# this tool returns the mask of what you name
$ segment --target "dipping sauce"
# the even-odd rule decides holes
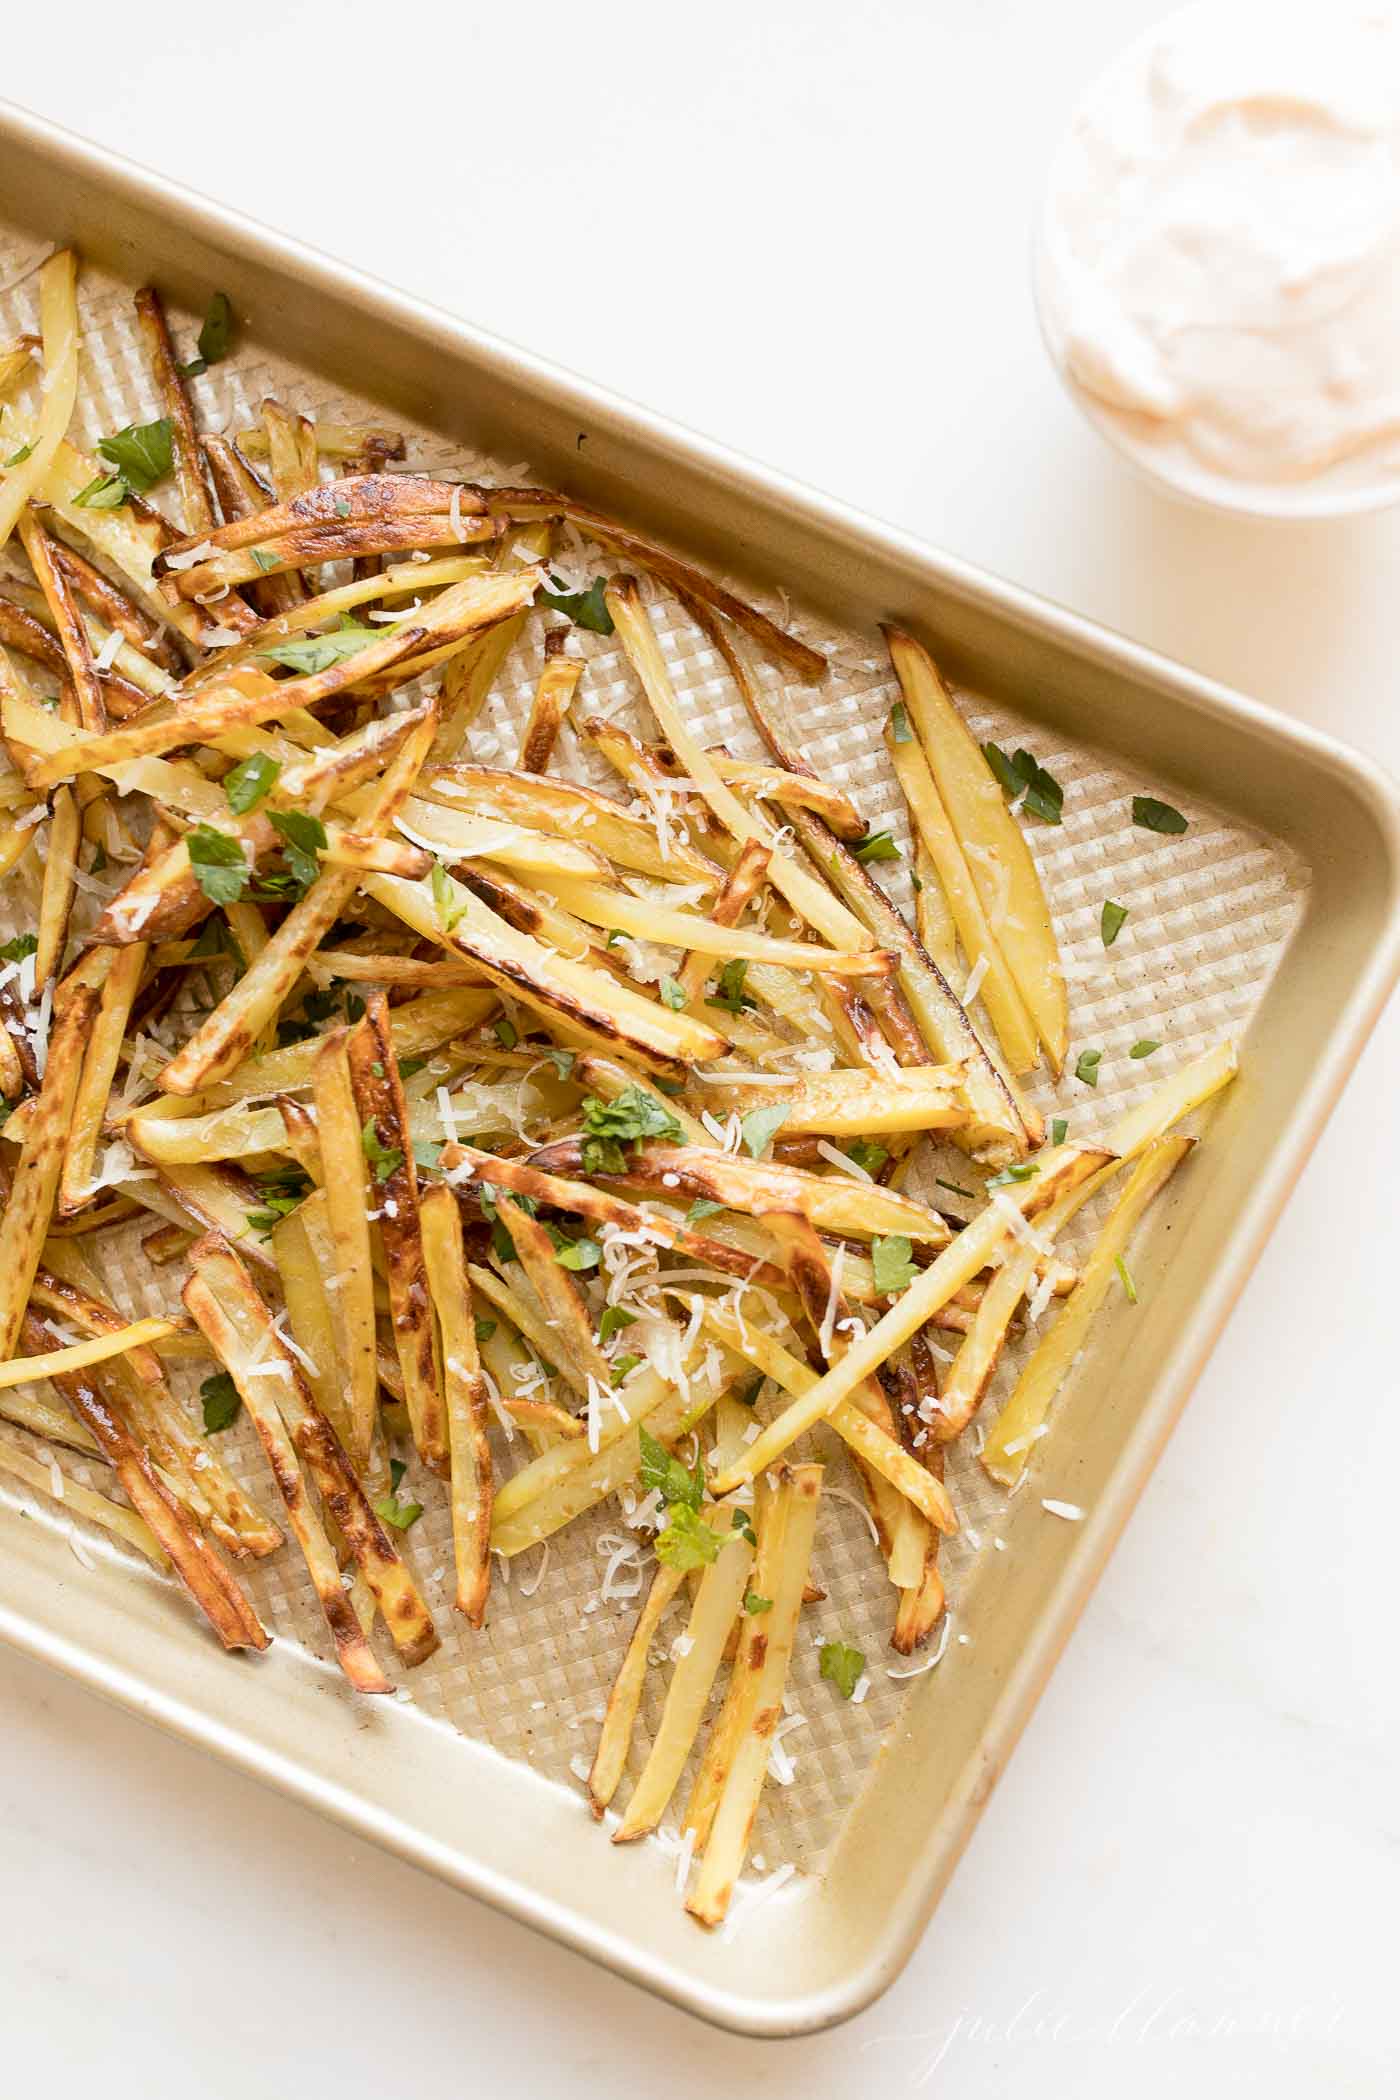
[[[1097,423],[1142,463],[1191,494],[1238,507],[1303,515],[1353,509],[1400,498],[1400,6],[1208,0],[1164,21],[1109,69],[1081,105],[1052,169],[1038,254],[1038,296],[1047,339],[1063,374]]]

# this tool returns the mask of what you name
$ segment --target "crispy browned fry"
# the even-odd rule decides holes
[[[473,578],[446,591],[402,626],[393,628],[355,654],[318,672],[277,680],[235,669],[224,682],[205,687],[162,720],[133,722],[102,737],[77,739],[57,752],[46,753],[32,769],[32,785],[45,786],[80,771],[170,750],[181,744],[216,741],[229,729],[260,724],[299,709],[312,708],[361,681],[372,672],[392,669],[435,641],[459,641],[530,599],[534,586],[532,578]]]
[[[737,924],[755,895],[760,892],[766,879],[772,850],[764,841],[751,839],[743,844],[708,912],[712,922],[719,927],[731,927]],[[715,966],[713,956],[691,950],[675,974],[685,993],[687,1004],[693,1004],[701,995]],[[817,984],[827,982],[827,972],[817,978]]]
[[[242,1264],[226,1243],[212,1236],[191,1250],[191,1276],[184,1299],[213,1349],[227,1367],[262,1434],[257,1410],[277,1421],[310,1475],[329,1516],[333,1518],[353,1559],[364,1574],[405,1664],[419,1664],[439,1646],[432,1620],[394,1543],[370,1504],[333,1430],[316,1405],[298,1363],[275,1329],[271,1312]],[[344,1601],[337,1569],[334,1585]]]
[[[594,847],[619,865],[661,880],[678,880],[716,887],[719,877],[712,863],[674,838],[663,855],[652,823],[603,793],[570,780],[521,777],[518,773],[482,766],[455,763],[426,770],[416,789],[417,796],[455,808],[557,834]]]
[[[96,1440],[137,1514],[145,1521],[195,1603],[203,1611],[226,1648],[266,1648],[270,1642],[241,1586],[208,1544],[189,1523],[102,1384],[90,1373],[60,1374],[54,1381],[55,1389]],[[49,1332],[33,1314],[24,1316],[25,1344],[31,1353],[41,1353],[52,1344]]]
[[[157,1266],[163,1266],[182,1257],[197,1235],[193,1231],[174,1224],[166,1224],[155,1229],[141,1239],[142,1251],[147,1261]]]
[[[946,1603],[945,1590],[938,1564],[942,1533],[930,1525],[927,1530],[923,1571],[918,1586],[900,1590],[891,1645],[901,1655],[910,1655],[925,1642],[943,1615]],[[930,1438],[923,1450],[924,1461],[931,1473],[941,1482],[944,1477],[945,1447]]]
[[[655,1191],[678,1203],[704,1198],[756,1216],[772,1211],[803,1215],[820,1230],[859,1237],[900,1234],[932,1247],[946,1246],[950,1235],[943,1217],[915,1199],[875,1185],[729,1155],[715,1149],[641,1141],[631,1148],[625,1175],[596,1177],[606,1186],[633,1185]],[[529,1163],[544,1173],[576,1175],[581,1167],[583,1141],[572,1137],[534,1151]]]
[[[421,989],[484,984],[484,975],[474,965],[381,952],[353,953],[342,948],[320,949],[308,959],[307,972],[319,985],[335,982],[367,982],[388,987]]]
[[[346,1046],[356,1110],[364,1133],[363,1149],[374,1176],[372,1188],[388,1283],[395,1343],[404,1379],[406,1400],[415,1446],[427,1467],[445,1475],[449,1462],[443,1394],[418,1210],[419,1188],[406,1107],[384,994],[375,992],[367,1001],[365,1015],[350,1035]]]
[[[338,461],[352,461],[365,457],[382,463],[403,460],[406,455],[406,443],[402,433],[386,426],[342,424],[318,417],[310,429],[318,457]],[[266,459],[268,451],[268,436],[265,428],[255,426],[235,432],[235,442],[248,459]]]
[[[622,1045],[632,1058],[667,1076],[679,1076],[689,1063],[720,1055],[724,1039],[697,1021],[672,1012],[592,968],[550,950],[528,934],[517,932],[469,889],[458,884],[452,903],[453,923],[445,928],[430,885],[370,874],[364,877],[362,887],[416,932],[481,965],[488,978],[552,1020],[557,1016],[610,1047]]]
[[[276,1013],[302,973],[306,958],[315,951],[356,890],[357,872],[331,869],[321,874],[282,922],[259,957],[160,1075],[160,1088],[167,1093],[188,1094],[228,1076],[245,1059],[266,1022]],[[370,835],[388,828],[424,759],[435,725],[435,712],[430,704],[419,712],[414,728],[384,772],[375,798],[362,819],[362,830]],[[367,876],[367,883],[397,881],[394,877]]]
[[[342,478],[307,490],[288,501],[279,502],[245,519],[232,520],[206,534],[193,534],[165,549],[166,555],[186,553],[206,537],[216,551],[242,550],[283,536],[305,526],[342,523],[350,525],[387,520],[409,523],[449,513],[455,496],[464,521],[487,515],[482,493],[455,482],[437,481],[425,476],[377,474]],[[182,579],[180,595],[191,596],[182,583],[193,571],[172,572]],[[158,576],[166,570],[164,558],[155,565]]]
[[[135,293],[138,324],[164,413],[170,421],[177,479],[181,494],[187,533],[195,537],[212,530],[214,519],[192,407],[184,378],[180,373],[160,294],[149,285]],[[220,603],[219,616],[222,622],[228,611],[228,604]]]
[[[67,1129],[80,1076],[82,1056],[100,995],[93,985],[82,982],[61,988],[55,1004],[46,1064],[34,1118],[26,1133],[0,1225],[0,1357],[14,1354],[59,1182]]]
[[[552,1339],[550,1356],[581,1398],[587,1400],[591,1382],[604,1391],[611,1389],[611,1369],[594,1335],[588,1312],[577,1286],[558,1261],[553,1241],[544,1227],[503,1191],[497,1193],[496,1205],[526,1276],[539,1298]]]
[[[148,950],[144,944],[137,943],[114,952],[100,996],[66,1137],[63,1167],[58,1193],[59,1215],[70,1216],[93,1200],[92,1184],[96,1150],[131,1011],[143,977]]]
[[[340,1343],[348,1375],[347,1406],[352,1457],[362,1471],[369,1463],[377,1398],[375,1319],[365,1155],[347,1057],[345,1031],[336,1031],[318,1051],[313,1071],[313,1084],[329,1229],[335,1252],[335,1269],[328,1282],[340,1324]]]
[[[262,404],[262,421],[266,433],[269,470],[277,501],[285,504],[319,485],[318,458],[312,421],[304,415],[294,413],[274,397],[266,397]]]
[[[71,586],[56,557],[55,545],[31,511],[23,514],[18,522],[19,534],[51,613],[76,706],[77,717],[85,731],[96,732],[106,728],[107,716],[85,624],[75,602]]]
[[[425,1192],[419,1209],[424,1261],[437,1322],[444,1378],[451,1471],[451,1498],[456,1576],[456,1606],[476,1628],[484,1623],[490,1584],[490,1536],[493,1493],[492,1457],[487,1436],[487,1397],[479,1361],[460,1217],[452,1191],[439,1182]]]
[[[503,1158],[458,1143],[445,1147],[439,1164],[458,1187],[483,1182],[494,1188],[506,1188],[540,1203],[630,1233],[643,1232],[656,1243],[734,1276],[770,1286],[784,1282],[785,1273],[779,1267],[690,1228],[677,1219],[659,1211],[643,1211],[594,1184],[545,1172],[530,1163]]]
[[[463,518],[459,532],[446,512],[439,514],[308,523],[266,538],[256,546],[249,542],[183,570],[163,570],[160,587],[173,604],[198,597],[204,600],[223,588],[234,588],[263,574],[318,567],[330,562],[406,550],[442,549],[493,540],[501,529],[496,520],[478,516]],[[250,531],[263,521],[256,517],[225,527],[222,531]],[[332,483],[295,500],[301,504],[326,495]],[[538,571],[523,572],[534,580],[538,582]],[[206,536],[217,543],[219,533]],[[407,477],[388,477],[399,482]]]
[[[519,771],[542,774],[548,767],[559,732],[582,674],[582,659],[570,657],[565,653],[569,629],[556,627],[545,636],[543,665],[521,740],[518,763]]]
[[[184,671],[184,663],[169,633],[123,589],[83,554],[55,537],[50,542],[55,563],[79,597],[132,646],[161,669],[177,677]]]
[[[699,570],[622,525],[568,498],[541,491],[483,491],[483,495],[494,510],[503,510],[516,519],[562,515],[579,526],[588,535],[633,560],[681,593],[725,616],[808,683],[820,681],[827,673],[827,659]]]
[[[262,511],[274,500],[271,488],[257,475],[235,443],[223,437],[207,435],[200,440],[224,521],[249,517]],[[307,595],[302,579],[295,571],[264,575],[248,586],[252,602],[265,617],[275,617],[305,603]],[[256,630],[248,639],[256,639]]]

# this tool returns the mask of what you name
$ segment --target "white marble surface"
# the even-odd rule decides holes
[[[1359,1070],[921,1948],[882,2004],[833,2036],[774,2046],[719,2037],[28,1665],[0,1655],[0,1977],[6,2089],[129,2100],[271,2091],[317,2100],[387,2079],[401,2091],[694,2096],[927,2089],[960,2095],[1236,2093],[1378,2095],[1395,2091],[1394,1947],[1399,1833],[1394,1615],[1396,1019],[1392,1011]],[[154,11],[119,0],[6,10],[4,89],[19,100],[1307,718],[1400,768],[1395,665],[1400,518],[1280,531],[1201,519],[1150,495],[1104,454],[1059,395],[1036,338],[1024,263],[1039,173],[1071,97],[1113,41],[1158,12],[1150,2],[715,0],[697,11],[629,5],[314,4]],[[715,288],[697,304],[649,261],[677,225]],[[228,143],[281,78],[288,111],[253,154]],[[615,241],[627,236],[642,267],[626,282]]]

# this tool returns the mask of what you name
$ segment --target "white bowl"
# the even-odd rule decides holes
[[[1310,475],[1267,480],[1231,476],[1210,467],[1169,424],[1106,403],[1084,387],[1069,368],[1056,301],[1055,271],[1049,260],[1054,206],[1078,121],[1083,114],[1133,91],[1131,81],[1143,54],[1174,26],[1199,13],[1218,22],[1221,0],[1197,0],[1140,35],[1103,70],[1080,100],[1051,162],[1033,247],[1032,266],[1034,303],[1043,340],[1065,389],[1085,418],[1110,447],[1155,486],[1199,506],[1249,517],[1279,520],[1313,520],[1350,517],[1384,509],[1400,501],[1400,447],[1393,467],[1373,458],[1345,462]]]

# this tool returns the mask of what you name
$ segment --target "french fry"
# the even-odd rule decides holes
[[[956,1290],[976,1276],[1012,1229],[1011,1213],[1028,1217],[1110,1161],[1113,1155],[1107,1151],[1063,1146],[1042,1155],[1040,1175],[1005,1192],[1006,1205],[989,1205],[932,1262],[873,1327],[853,1343],[847,1354],[761,1433],[739,1460],[711,1482],[715,1494],[727,1493],[781,1457],[790,1444],[817,1421],[831,1416],[890,1355],[925,1325]]]
[[[160,294],[151,286],[145,286],[134,295],[138,325],[164,414],[170,423],[175,466],[187,533],[194,536],[211,531],[214,523],[213,507],[205,480],[201,452],[187,387],[178,365]],[[221,605],[220,618],[227,617],[227,605]]]
[[[958,956],[956,927],[933,860],[920,836],[915,842],[914,875],[916,886],[916,930],[919,941],[946,981],[951,982],[957,974]]]
[[[578,1288],[558,1260],[554,1244],[545,1228],[503,1191],[496,1192],[496,1210],[509,1235],[523,1269],[538,1296],[552,1338],[551,1357],[582,1398],[589,1398],[590,1382],[610,1391],[612,1372],[594,1334],[588,1312]]]
[[[1063,1067],[1069,1032],[1066,987],[1052,921],[1036,866],[1022,831],[1008,809],[994,775],[959,714],[931,656],[921,644],[899,628],[886,627],[886,637],[908,711],[998,943],[1056,1075]]]
[[[22,1327],[27,1301],[39,1260],[62,1169],[65,1138],[80,1079],[82,1058],[100,995],[93,985],[78,983],[56,1000],[46,1063],[34,1117],[23,1143],[0,1224],[0,1357],[12,1357]]]
[[[416,791],[419,797],[506,823],[565,835],[597,850],[619,865],[656,879],[703,883],[713,890],[720,878],[711,861],[675,840],[663,855],[653,827],[605,794],[571,781],[531,777],[477,765],[453,764],[426,769]]]
[[[807,970],[860,978],[888,976],[893,961],[884,951],[870,946],[843,952],[804,942],[781,940],[738,925],[725,927],[696,912],[677,911],[598,883],[566,877],[554,884],[560,902],[583,920],[667,945],[727,958],[739,957],[790,970]]]
[[[147,1524],[135,1513],[63,1474],[55,1462],[41,1463],[32,1454],[8,1438],[0,1436],[0,1471],[11,1475],[59,1502],[65,1510],[111,1533],[140,1552],[162,1571],[170,1568],[169,1560]]]
[[[483,1625],[490,1586],[490,1542],[493,1490],[493,1469],[486,1422],[486,1396],[478,1356],[470,1291],[466,1278],[462,1230],[455,1197],[441,1182],[424,1192],[419,1211],[425,1269],[437,1321],[445,1391],[451,1474],[451,1498],[456,1576],[456,1606],[476,1628]]]
[[[432,1621],[403,1560],[368,1501],[332,1428],[316,1407],[297,1362],[276,1331],[271,1314],[241,1263],[225,1244],[212,1237],[193,1248],[185,1301],[211,1346],[232,1375],[275,1467],[289,1458],[300,1482],[299,1457],[373,1592],[402,1660],[411,1665],[424,1661],[439,1645]],[[329,1558],[340,1608],[322,1591],[318,1574],[325,1537],[302,1491],[297,1510],[288,1502],[289,1519],[295,1528],[299,1512],[315,1557],[313,1577],[345,1667],[347,1657],[356,1670],[369,1669],[386,1684],[347,1605],[332,1553]]]
[[[0,481],[0,546],[4,546],[26,505],[42,487],[72,417],[76,399],[78,372],[79,325],[76,292],[76,255],[67,248],[47,258],[38,275],[44,374],[43,398],[36,431]]]
[[[504,1484],[507,1488],[562,1452],[578,1454],[571,1465],[552,1476],[540,1491],[503,1518],[498,1507],[493,1517],[492,1550],[509,1558],[538,1544],[630,1482],[635,1477],[640,1460],[639,1438],[635,1422],[616,1439],[602,1444],[594,1454],[583,1439],[552,1446]],[[693,1409],[682,1392],[667,1389],[645,1419],[647,1428],[663,1442],[675,1438],[711,1404],[708,1398]]]
[[[874,1184],[810,1173],[800,1168],[747,1159],[712,1149],[645,1140],[631,1146],[623,1176],[597,1175],[605,1188],[619,1181],[663,1194],[673,1201],[711,1200],[756,1215],[772,1211],[801,1214],[820,1230],[859,1237],[901,1234],[929,1247],[946,1247],[950,1236],[943,1217],[915,1199]],[[542,1172],[568,1177],[580,1170],[582,1142],[567,1138],[534,1151],[528,1163]]]
[[[745,1617],[733,1669],[742,1688],[736,1714],[736,1742],[726,1768],[716,1774],[717,1798],[695,1887],[686,1900],[686,1909],[702,1923],[713,1926],[723,1920],[747,1851],[766,1773],[771,1741],[782,1711],[782,1702],[810,1559],[823,1471],[819,1464],[782,1468],[776,1488],[758,1515],[759,1548],[754,1573],[755,1588],[773,1600],[771,1612]]]
[[[704,1710],[728,1641],[743,1606],[753,1564],[753,1548],[742,1534],[735,1532],[714,1561],[703,1569],[686,1629],[689,1644],[677,1662],[667,1693],[656,1735],[621,1822],[612,1835],[614,1843],[628,1842],[655,1829],[669,1804],[702,1723]],[[604,1749],[601,1743],[589,1785],[596,1805],[605,1806],[611,1794],[600,1798],[596,1777]],[[672,1571],[663,1566],[656,1577]]]
[[[404,1098],[388,1022],[387,1000],[378,992],[367,1001],[365,1016],[347,1038],[346,1052],[356,1114],[362,1125],[364,1154],[373,1167],[380,1241],[384,1252],[396,1348],[404,1380],[407,1406],[416,1449],[430,1470],[444,1474],[449,1466],[444,1402],[418,1213],[419,1187]]]
[[[383,426],[353,426],[318,418],[311,424],[310,441],[314,442],[318,458],[338,461],[376,454],[382,461],[401,460],[405,457],[405,441],[402,434]],[[264,459],[268,458],[269,438],[266,427],[253,426],[236,432],[234,440],[247,459]]]
[[[337,1031],[318,1050],[313,1073],[313,1089],[323,1166],[327,1221],[335,1252],[332,1289],[348,1386],[349,1448],[356,1467],[363,1471],[369,1462],[377,1403],[375,1319],[366,1161],[349,1065],[344,1031]]]
[[[0,1363],[0,1388],[53,1378],[64,1373],[85,1370],[112,1357],[149,1345],[179,1331],[178,1324],[166,1319],[148,1318],[135,1321],[113,1333],[92,1337],[80,1342],[60,1347],[41,1356],[31,1354]]]
[[[664,1564],[658,1564],[609,1694],[598,1744],[588,1778],[589,1797],[595,1816],[600,1817],[613,1798],[624,1771],[646,1680],[650,1649],[661,1622],[685,1581],[684,1572]]]
[[[726,786],[709,754],[689,731],[680,712],[662,651],[634,579],[624,576],[610,582],[605,596],[620,640],[638,676],[662,734],[685,771],[729,834],[741,844],[755,837],[771,848],[770,877],[794,911],[837,950],[858,951],[875,945],[865,927],[800,864],[776,844],[776,835]]]
[[[64,1157],[57,1197],[59,1215],[70,1216],[91,1201],[95,1154],[129,1019],[144,974],[148,950],[142,942],[115,951],[102,988],[65,1139]]]
[[[480,966],[488,978],[549,1018],[558,1016],[609,1047],[619,1044],[651,1070],[677,1076],[689,1064],[722,1054],[723,1038],[687,1015],[674,1013],[603,974],[549,950],[530,936],[516,931],[471,892],[458,885],[450,907],[456,916],[450,929],[442,924],[430,884],[367,874],[361,887],[420,935]]]
[[[565,654],[568,629],[553,629],[545,637],[544,662],[521,739],[518,761],[519,771],[538,774],[547,769],[562,725],[582,674],[582,660]]]
[[[162,1071],[158,1085],[167,1093],[188,1094],[228,1076],[245,1058],[256,1036],[290,991],[310,955],[339,916],[357,884],[353,871],[332,870],[322,873],[284,919],[262,954],[198,1031]],[[375,801],[362,820],[362,830],[370,836],[388,826],[422,762],[436,722],[431,707],[425,707],[418,722],[385,771]],[[391,877],[367,877],[368,882],[399,880]]]
[[[43,593],[57,634],[66,676],[71,685],[76,717],[87,731],[100,731],[107,726],[106,711],[85,624],[75,604],[71,586],[57,556],[57,543],[51,540],[31,511],[24,512],[18,521],[19,534]]]
[[[949,819],[925,755],[915,740],[903,705],[886,720],[885,741],[914,826],[932,864],[963,947],[980,982],[980,994],[1011,1072],[1018,1077],[1034,1069],[1040,1040],[971,874],[962,846]]]
[[[1083,1346],[1089,1325],[1115,1278],[1116,1267],[1145,1211],[1196,1142],[1190,1138],[1166,1136],[1153,1140],[1143,1152],[1104,1225],[1077,1286],[1030,1359],[989,1434],[980,1456],[985,1471],[1002,1485],[1013,1486],[1024,1472],[1029,1452],[1042,1434],[1057,1392]]]
[[[52,797],[47,851],[44,862],[38,923],[38,948],[35,960],[36,982],[51,985],[62,968],[76,886],[74,876],[81,833],[81,811],[73,789],[65,786],[57,788]]]
[[[781,1105],[787,1112],[780,1134],[783,1139],[802,1135],[863,1136],[960,1128],[967,1118],[961,1066],[922,1066],[877,1073],[857,1070],[840,1070],[809,1076],[782,1088],[741,1082],[706,1088],[706,1101],[720,1117],[733,1110],[744,1114],[757,1107]]]
[[[88,1372],[64,1373],[54,1380],[56,1390],[98,1442],[136,1514],[144,1520],[195,1603],[200,1607],[226,1648],[266,1648],[270,1642],[241,1586],[188,1521],[107,1392]],[[32,1314],[24,1322],[26,1345],[42,1353],[53,1337]]]

